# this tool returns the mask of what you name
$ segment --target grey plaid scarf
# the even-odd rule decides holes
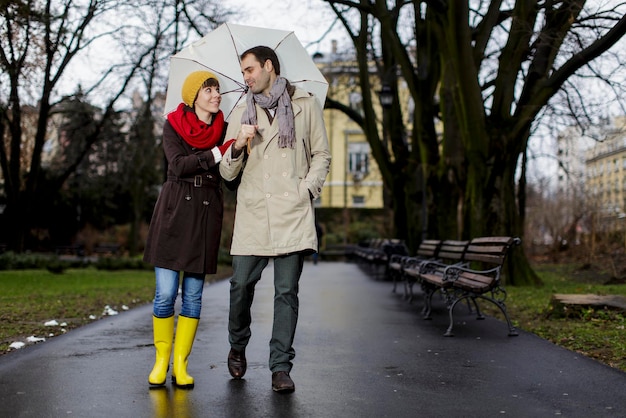
[[[257,117],[255,103],[264,109],[271,109],[276,107],[276,111],[275,118],[278,118],[279,130],[279,135],[278,146],[281,148],[295,148],[295,136],[294,115],[291,103],[290,92],[294,89],[284,77],[278,77],[272,87],[269,97],[262,94],[255,94],[249,89],[246,99],[247,109],[242,115],[241,124],[257,125]]]

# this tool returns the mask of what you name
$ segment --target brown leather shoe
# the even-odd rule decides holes
[[[228,359],[227,363],[229,372],[234,379],[241,379],[245,375],[247,368],[247,362],[245,356],[245,350],[239,351],[232,348],[231,349],[228,355]]]
[[[273,391],[281,393],[289,393],[295,391],[295,385],[293,381],[290,377],[288,372],[284,371],[279,371],[272,374],[272,387]]]

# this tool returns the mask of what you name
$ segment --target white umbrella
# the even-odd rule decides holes
[[[182,102],[181,89],[186,76],[193,71],[207,70],[218,75],[222,96],[221,108],[227,121],[232,110],[244,96],[247,89],[240,69],[240,55],[249,48],[260,45],[272,47],[279,58],[281,74],[293,84],[315,95],[323,108],[328,87],[328,83],[293,32],[225,23],[171,57],[170,62],[170,70],[165,107],[165,114],[174,110]]]

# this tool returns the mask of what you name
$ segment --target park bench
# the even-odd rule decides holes
[[[467,240],[443,240],[440,244],[436,251],[436,256],[431,259],[417,260],[407,263],[404,269],[404,273],[409,287],[409,301],[412,302],[414,296],[413,289],[413,285],[419,282],[424,295],[424,305],[422,312],[426,318],[430,313],[428,310],[433,295],[439,288],[422,279],[422,272],[427,271],[434,277],[442,276],[444,271],[448,266],[463,263],[463,257],[469,243]]]
[[[383,238],[373,238],[365,241],[361,242],[355,247],[353,251],[356,258],[358,262],[373,262],[376,254],[381,248],[387,240]]]
[[[61,256],[65,255],[83,257],[85,256],[85,244],[72,244],[70,245],[59,245],[55,247],[55,252],[57,256]]]
[[[436,259],[437,253],[441,244],[441,240],[432,240],[428,239],[421,242],[416,252],[415,256],[404,255],[400,254],[393,254],[390,259],[388,268],[390,277],[393,281],[393,287],[392,292],[396,292],[398,282],[403,282],[404,286],[404,297],[410,301],[413,297],[412,288],[415,281],[415,276],[407,275],[405,271],[407,269],[414,271],[419,264],[424,261]]]
[[[408,255],[408,248],[403,240],[399,239],[380,238],[372,239],[361,245],[357,246],[354,250],[354,254],[359,262],[372,270],[377,277],[381,266],[383,269],[383,278],[389,278],[389,262],[392,256],[396,254],[401,255]]]
[[[437,255],[442,261],[428,261],[419,265],[419,280],[425,293],[424,319],[430,319],[432,308],[432,297],[434,293],[441,292],[446,299],[449,318],[449,326],[444,336],[453,336],[453,311],[458,303],[464,300],[472,303],[476,310],[477,319],[484,319],[476,299],[483,299],[491,302],[498,307],[503,314],[507,323],[509,336],[514,336],[518,334],[509,317],[505,306],[506,292],[501,281],[501,270],[509,250],[522,242],[519,238],[507,237],[479,237],[471,240],[464,250],[447,253],[441,249]]]
[[[93,251],[95,255],[104,256],[114,256],[119,255],[122,246],[116,243],[111,243],[103,242],[105,243],[100,243],[95,246]]]

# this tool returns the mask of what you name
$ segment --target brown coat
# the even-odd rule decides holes
[[[163,148],[168,164],[168,179],[163,185],[153,213],[143,260],[156,266],[173,270],[204,274],[212,274],[216,272],[223,216],[223,195],[219,171],[211,150],[201,150],[191,147],[176,132],[166,120],[163,131]]]

